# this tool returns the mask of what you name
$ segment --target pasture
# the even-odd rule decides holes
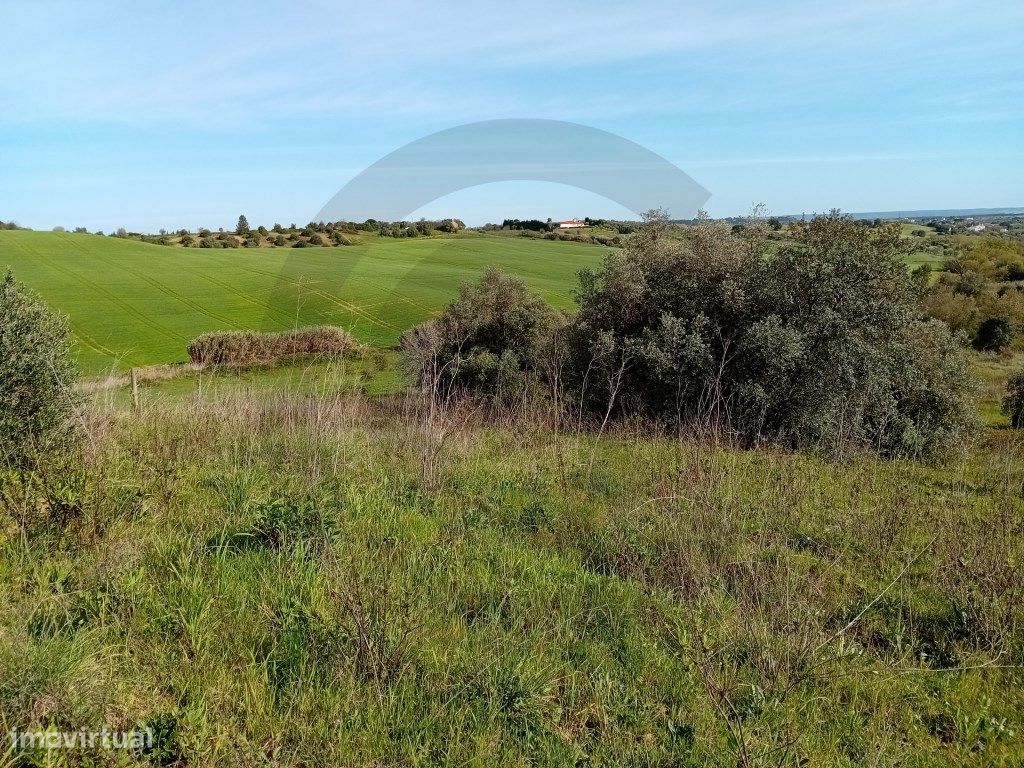
[[[403,330],[431,316],[455,295],[461,282],[475,278],[484,267],[492,264],[517,275],[557,307],[570,307],[578,270],[599,263],[607,248],[583,244],[469,234],[451,238],[377,239],[345,248],[259,249],[212,250],[172,248],[97,235],[22,231],[0,231],[0,270],[12,269],[16,277],[37,291],[52,306],[68,315],[77,341],[80,369],[90,375],[137,366],[186,360],[186,342],[206,331],[251,329],[276,331],[303,325],[330,324],[348,328],[360,341],[376,346],[394,346]]]

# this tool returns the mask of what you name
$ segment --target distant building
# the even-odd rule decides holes
[[[980,233],[985,231],[986,227],[984,224],[975,224],[975,225],[967,227],[968,232]]]
[[[586,226],[585,221],[577,219],[571,219],[573,220],[568,220],[556,222],[556,228],[581,228]]]

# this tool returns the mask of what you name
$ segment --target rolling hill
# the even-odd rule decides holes
[[[176,249],[97,235],[4,230],[0,235],[0,270],[12,269],[16,277],[37,291],[48,303],[69,316],[78,343],[79,363],[84,373],[99,373],[132,366],[184,360],[187,341],[204,331],[234,329],[279,330],[300,325],[327,323],[348,327],[362,342],[384,346],[395,344],[402,331],[434,313],[457,293],[458,285],[492,264],[524,278],[528,284],[556,306],[571,307],[576,272],[599,262],[606,249],[582,244],[468,234],[452,238],[376,239],[368,244],[339,248],[265,249],[243,250]]]

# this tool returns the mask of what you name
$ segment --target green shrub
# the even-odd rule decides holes
[[[1011,426],[1015,428],[1024,428],[1024,368],[1012,376],[1007,385],[1007,391],[1001,402],[1002,412],[1010,418]]]
[[[440,384],[505,400],[514,399],[522,395],[526,387],[537,380],[544,365],[546,349],[555,330],[561,323],[561,318],[546,302],[530,293],[522,281],[489,267],[477,284],[464,283],[457,298],[436,319],[412,328],[403,335],[400,343],[412,370],[422,386]]]
[[[988,317],[981,322],[973,340],[973,345],[978,351],[1000,353],[1012,343],[1014,335],[1012,321],[1006,316]]]
[[[692,227],[671,230],[664,221],[652,220],[619,251],[608,255],[600,269],[580,273],[578,312],[567,324],[519,281],[490,269],[478,285],[464,285],[458,298],[437,319],[406,332],[401,344],[423,384],[445,379],[463,390],[491,397],[516,397],[536,381],[598,417],[638,416],[668,425],[699,425],[728,431],[750,446],[766,440],[795,448],[816,448],[835,455],[856,447],[888,456],[938,457],[963,449],[977,425],[964,343],[941,322],[923,318],[918,303],[920,289],[902,262],[904,246],[898,224],[866,227],[836,213],[791,226],[790,243],[771,254],[765,247],[766,227],[756,224],[737,230],[704,220]]]
[[[1004,270],[1003,277],[1003,281],[1013,282],[1024,281],[1024,263],[1020,262],[1016,262],[1006,266]]]
[[[40,299],[21,284],[8,272],[0,283],[0,462],[17,469],[29,468],[42,455],[67,448],[73,437],[73,418],[77,402],[74,386],[76,375],[71,356],[71,343],[67,319],[51,311]]]
[[[315,326],[276,333],[263,333],[251,331],[218,332],[203,334],[190,342],[186,349],[192,362],[207,365],[242,366],[269,363],[286,359],[314,356],[336,357],[350,354],[358,348],[358,344],[346,330],[332,326]]]
[[[682,239],[668,237],[651,225],[621,252],[609,255],[600,271],[582,273],[573,351],[577,385],[584,393],[584,402],[603,411],[610,404],[669,422],[707,422],[730,429],[749,445],[766,439],[795,447],[817,447],[833,452],[857,445],[888,455],[937,455],[960,445],[975,424],[966,358],[959,344],[942,324],[920,319],[915,286],[902,261],[899,227],[867,228],[835,213],[794,227],[792,244],[765,256],[756,229],[737,234],[709,222],[684,231]]]
[[[254,518],[247,527],[223,531],[206,543],[210,551],[242,552],[261,549],[278,550],[304,542],[314,550],[337,533],[337,526],[329,507],[312,499],[287,499],[277,498],[257,505]]]

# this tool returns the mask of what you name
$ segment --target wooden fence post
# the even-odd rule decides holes
[[[134,408],[137,413],[140,409],[140,404],[138,384],[138,376],[136,367],[132,367],[130,372],[131,376],[132,395],[133,399]]]

